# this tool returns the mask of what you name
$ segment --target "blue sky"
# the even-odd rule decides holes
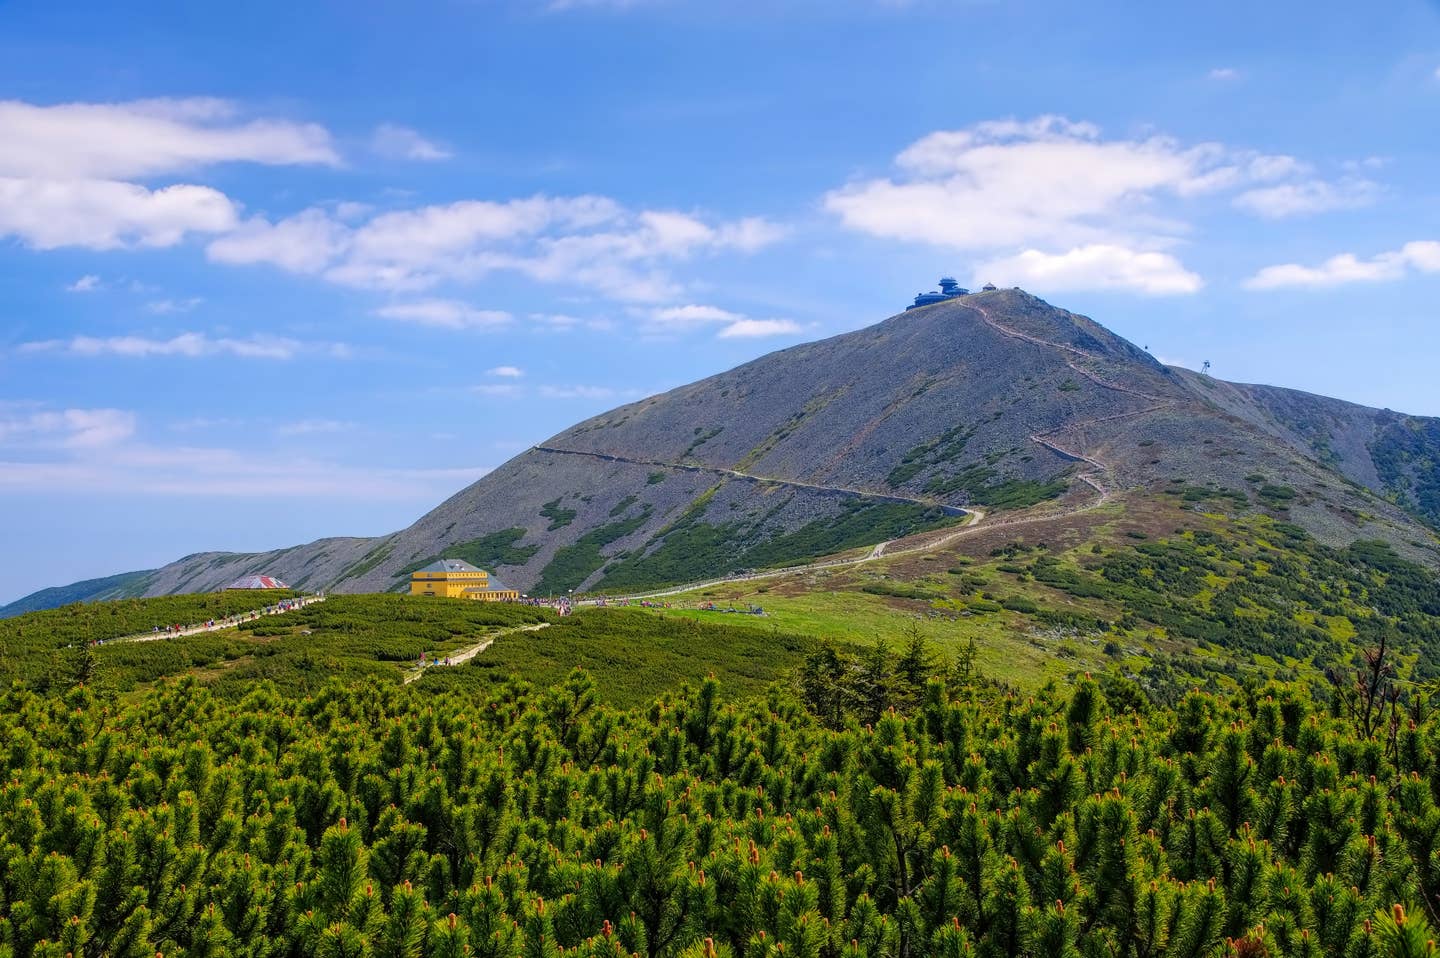
[[[783,347],[882,320],[943,274],[1022,287],[1096,319],[1169,361],[1416,413],[1440,415],[1436,305],[1440,287],[1440,10],[1432,3],[1214,3],[1180,13],[1170,4],[831,0],[705,3],[688,0],[478,0],[442,3],[59,4],[14,0],[0,6],[0,393],[0,602],[46,585],[159,564],[196,550],[277,548],[325,535],[373,535],[399,528],[503,460],[585,416]]]

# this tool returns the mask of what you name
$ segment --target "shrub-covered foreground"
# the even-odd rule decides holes
[[[62,698],[10,692],[0,713],[5,769],[0,810],[0,955],[518,955],[955,956],[1428,955],[1440,878],[1440,721],[1430,715],[1369,740],[1286,686],[1227,700],[1192,693],[1177,709],[1113,715],[1097,684],[1028,699],[962,690],[956,701],[935,681],[909,716],[888,712],[871,728],[826,729],[781,693],[745,704],[722,704],[715,682],[625,713],[599,706],[588,679],[579,674],[545,691],[503,686],[489,696],[434,696],[378,682],[289,699],[264,686],[231,703],[188,679],[119,703],[76,688]]]

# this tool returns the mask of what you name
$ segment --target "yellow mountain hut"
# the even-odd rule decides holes
[[[508,588],[497,579],[490,577],[489,573],[462,560],[454,559],[440,559],[412,573],[409,594],[419,596],[433,596],[481,601],[517,601],[520,597],[518,591]]]

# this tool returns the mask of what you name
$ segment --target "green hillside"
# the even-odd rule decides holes
[[[217,633],[149,642],[104,642],[164,620],[191,621],[254,605],[254,595],[225,594],[77,605],[0,622],[5,702],[0,721],[0,957],[285,955],[700,958],[1046,956],[1440,958],[1440,714],[1433,706],[1440,645],[1440,593],[1433,573],[1378,541],[1329,546],[1284,519],[1285,500],[1262,515],[1219,489],[1181,485],[1081,513],[1037,512],[1003,527],[934,530],[872,561],[716,586],[646,609],[591,608],[563,618],[544,608],[351,594]],[[465,665],[418,668],[418,663],[471,655]]]

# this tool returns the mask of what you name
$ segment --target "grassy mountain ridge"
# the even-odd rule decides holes
[[[784,349],[707,379],[594,416],[519,455],[397,533],[376,539],[332,539],[258,555],[201,554],[164,567],[148,583],[150,595],[215,588],[244,567],[273,573],[299,587],[361,592],[403,588],[403,571],[434,556],[472,554],[488,559],[508,584],[527,591],[538,585],[589,588],[636,580],[635,567],[687,575],[721,573],[725,565],[663,562],[700,530],[717,553],[750,553],[780,565],[813,554],[798,545],[817,538],[799,532],[839,526],[859,507],[906,501],[918,509],[980,506],[990,513],[1038,506],[1076,508],[1086,495],[1120,501],[1137,491],[1156,492],[1178,479],[1242,493],[1253,474],[1295,494],[1284,504],[1286,518],[1331,545],[1378,538],[1412,560],[1440,563],[1432,524],[1440,512],[1440,423],[1272,387],[1236,385],[1165,365],[1095,323],[1017,290],[998,290],[909,311],[865,329]],[[919,521],[907,529],[883,522],[859,533],[877,542],[926,529]]]

